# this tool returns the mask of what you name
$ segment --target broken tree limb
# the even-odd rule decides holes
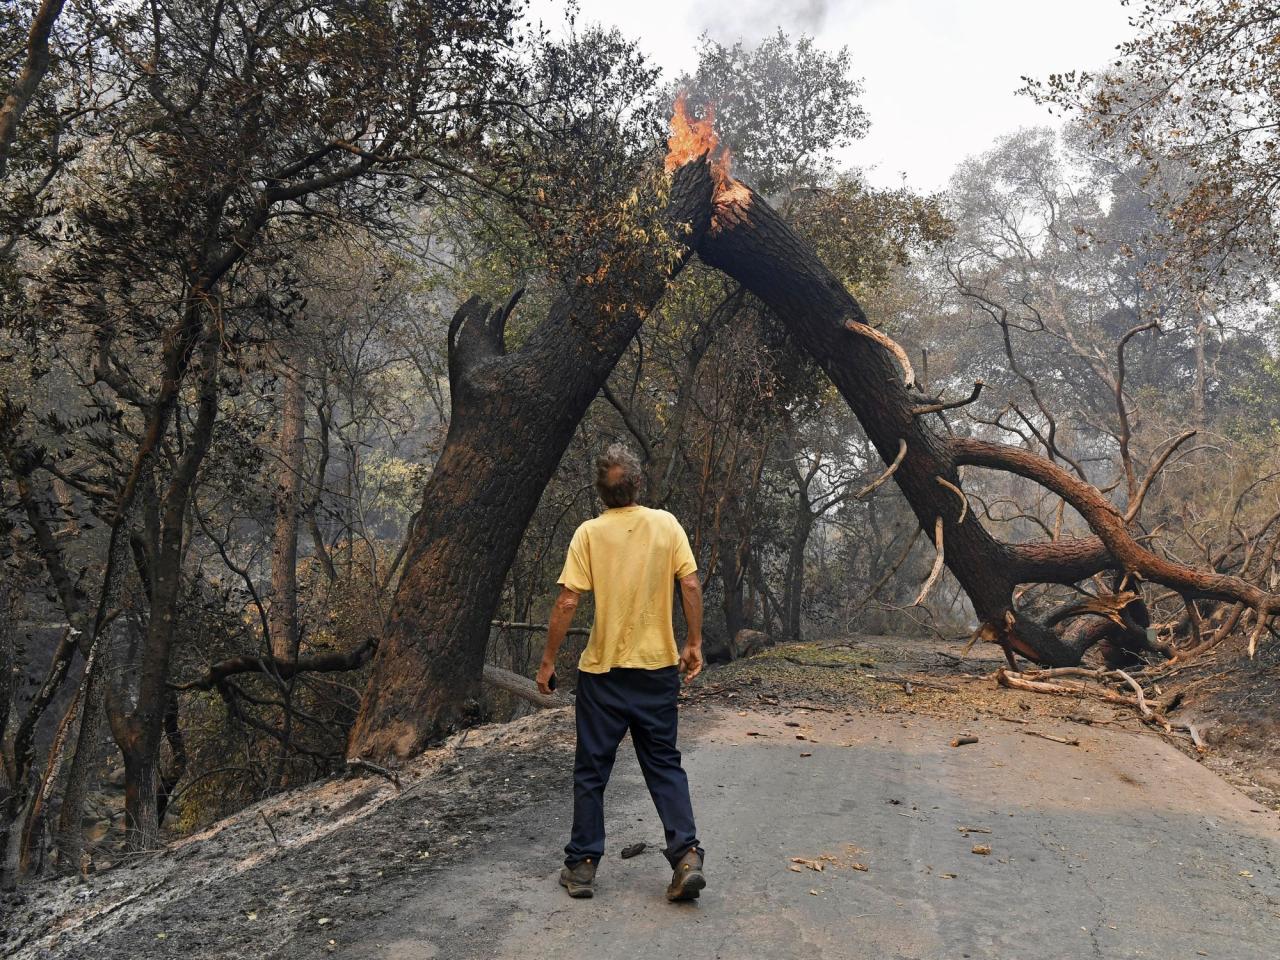
[[[1128,572],[1195,597],[1242,602],[1265,614],[1280,611],[1280,595],[1272,594],[1238,577],[1197,569],[1159,556],[1139,544],[1126,530],[1123,516],[1097,488],[1074,477],[1055,464],[1024,449],[965,437],[956,437],[949,440],[957,463],[1010,472],[1035,482],[1062,497],[1080,513],[1109,552]]]
[[[897,359],[902,370],[904,386],[908,388],[915,386],[916,382],[913,366],[905,349],[886,334],[871,325],[864,318],[859,321],[846,321],[846,328],[852,332],[869,339],[883,347]]]
[[[983,380],[975,380],[970,396],[959,400],[946,402],[941,401],[934,403],[916,406],[912,410],[913,416],[922,416],[965,406],[973,403],[978,400],[985,385]]]
[[[957,523],[963,523],[968,511],[969,503],[967,496],[957,485],[942,477],[935,478],[939,484],[953,492],[960,501],[961,508]]]
[[[907,443],[905,439],[900,439],[898,452],[885,471],[869,484],[864,487],[855,494],[854,499],[863,499],[892,477],[900,466],[907,454]]]
[[[1196,435],[1197,431],[1191,430],[1180,435],[1163,451],[1142,482],[1127,510],[1124,518],[1127,523],[1135,519],[1155,478],[1166,464],[1171,456],[1182,444]]]
[[[1267,627],[1270,617],[1260,609],[1255,611],[1256,623],[1250,635],[1248,643],[1248,655],[1250,659],[1253,659],[1256,653],[1258,639]]]
[[[1170,724],[1172,729],[1187,732],[1198,753],[1205,753],[1207,749],[1206,745],[1194,723],[1178,721]]]
[[[944,547],[944,522],[940,515],[935,521],[935,545],[936,555],[932,569],[919,594],[912,605],[917,606],[922,604],[940,575],[943,567],[945,554]]]
[[[573,705],[571,700],[565,696],[555,693],[548,695],[541,692],[534,681],[499,667],[486,663],[483,668],[484,681],[507,692],[517,696],[543,709],[551,709]]]
[[[1154,719],[1154,713],[1148,705],[1145,698],[1141,685],[1129,674],[1121,669],[1114,672],[1127,683],[1130,688],[1134,690],[1136,699],[1136,705],[1143,718],[1149,720]]]
[[[887,464],[905,441],[908,451],[893,476],[923,530],[929,531],[943,509],[938,475],[961,488],[959,467],[970,465],[1014,473],[1041,484],[1082,514],[1095,536],[1022,544],[1001,543],[969,512],[964,521],[947,530],[945,562],[973,604],[980,621],[995,625],[988,637],[1042,665],[1076,665],[1089,647],[1107,638],[1107,631],[1077,630],[1068,638],[1064,628],[1049,628],[1028,612],[1019,610],[1011,627],[1003,629],[1016,589],[1027,583],[1074,584],[1104,571],[1137,572],[1146,580],[1188,592],[1192,596],[1240,602],[1268,613],[1280,612],[1280,595],[1270,594],[1240,578],[1193,568],[1156,555],[1127,532],[1124,515],[1079,471],[1076,477],[1031,450],[964,437],[938,436],[913,411],[917,404],[898,371],[904,353],[880,333],[871,333],[863,310],[838,277],[826,268],[810,245],[800,238],[756,192],[733,180],[716,192],[715,209],[720,228],[708,232],[697,245],[698,256],[744,285],[778,316],[794,338],[831,378]],[[1139,487],[1135,477],[1128,489],[1135,501]],[[1045,442],[1061,457],[1050,436]]]
[[[810,354],[833,381],[886,465],[899,461],[891,475],[913,511],[922,530],[930,534],[952,495],[935,480],[940,476],[963,489],[950,440],[931,431],[927,418],[912,415],[919,400],[906,389],[895,351],[864,332],[865,313],[840,280],[828,270],[815,253],[758,195],[739,184],[731,196],[717,194],[717,211],[727,202],[750,208],[740,217],[725,219],[723,228],[704,235],[696,250],[707,264],[723,271],[760,299],[787,327],[795,342]],[[1002,624],[1011,608],[1013,591],[1020,583],[1040,581],[1074,583],[1117,564],[1101,540],[1089,539],[1012,546],[995,539],[970,509],[962,521],[947,528],[945,563],[966,593],[981,621]],[[1003,630],[995,635],[1035,662],[1064,665],[1079,662],[1081,652],[1025,614],[1017,616],[1017,630],[1008,637]]]
[[[230,677],[241,674],[260,673],[284,680],[302,673],[315,672],[339,672],[357,669],[365,663],[377,648],[377,639],[371,638],[349,651],[334,651],[291,659],[256,655],[243,655],[229,658],[211,665],[201,676],[188,681],[169,684],[171,688],[178,691],[211,690]]]
[[[1046,625],[1051,627],[1072,618],[1088,615],[1100,616],[1122,627],[1126,626],[1120,612],[1130,604],[1140,600],[1140,595],[1132,591],[1122,591],[1115,594],[1105,594],[1097,596],[1090,596],[1058,608],[1046,620]]]
[[[1137,700],[1097,686],[1092,686],[1083,682],[1052,682],[1030,679],[1025,675],[1002,668],[997,670],[996,678],[1000,686],[1032,692],[1074,697],[1091,696],[1112,703],[1118,703],[1133,707],[1137,706]]]

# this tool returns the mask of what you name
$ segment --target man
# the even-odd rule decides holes
[[[677,699],[682,673],[686,682],[699,675],[703,662],[701,647],[702,596],[696,565],[685,531],[669,512],[642,507],[636,502],[642,477],[639,460],[624,446],[615,443],[597,461],[596,488],[607,510],[577,527],[559,581],[561,589],[549,620],[548,638],[536,680],[542,693],[551,693],[557,654],[583,592],[594,593],[594,619],[588,643],[578,663],[573,825],[560,881],[571,897],[592,897],[595,871],[605,847],[603,796],[621,739],[629,728],[643,775],[665,830],[666,856],[674,871],[666,896],[669,901],[695,900],[706,884],[702,871],[704,852],[697,839],[687,780],[677,746]],[[672,625],[673,585],[678,579],[688,632],[684,650],[678,653]]]

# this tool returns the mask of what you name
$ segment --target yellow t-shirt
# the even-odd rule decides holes
[[[687,536],[676,518],[668,512],[636,505],[610,509],[580,525],[573,535],[559,583],[574,592],[593,592],[595,611],[589,641],[579,661],[579,670],[601,674],[615,667],[654,669],[672,666],[679,662],[672,621],[674,581],[697,570]]]

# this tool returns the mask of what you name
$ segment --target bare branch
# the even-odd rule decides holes
[[[853,499],[863,499],[893,476],[905,458],[907,451],[907,443],[905,439],[899,439],[899,452],[893,461],[881,475],[854,495]]]
[[[941,515],[935,521],[935,543],[936,555],[932,569],[919,594],[911,606],[921,606],[940,575],[944,564],[944,523]]]
[[[938,484],[951,491],[959,498],[961,505],[961,510],[959,516],[956,521],[957,524],[962,524],[967,516],[969,504],[967,496],[960,487],[943,477],[939,476],[934,478]]]
[[[976,380],[969,396],[960,400],[945,402],[941,402],[913,407],[912,416],[921,416],[961,407],[974,403],[978,400],[985,385],[983,380]]]
[[[1126,523],[1131,522],[1138,514],[1154,479],[1163,468],[1173,453],[1185,442],[1196,435],[1197,431],[1191,430],[1182,434],[1167,447],[1157,460],[1142,482],[1129,506],[1124,518]]]
[[[854,321],[846,321],[845,326],[849,331],[865,337],[882,346],[896,357],[902,369],[905,386],[909,388],[915,385],[915,373],[908,354],[904,348],[882,331],[865,323]]]

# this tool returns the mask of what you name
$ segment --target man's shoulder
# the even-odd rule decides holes
[[[576,528],[574,536],[585,535],[592,529],[599,526],[603,515],[597,515],[581,522]]]
[[[665,525],[673,529],[682,529],[680,522],[674,514],[664,509],[646,507],[645,509],[651,514],[654,522],[660,524]]]

